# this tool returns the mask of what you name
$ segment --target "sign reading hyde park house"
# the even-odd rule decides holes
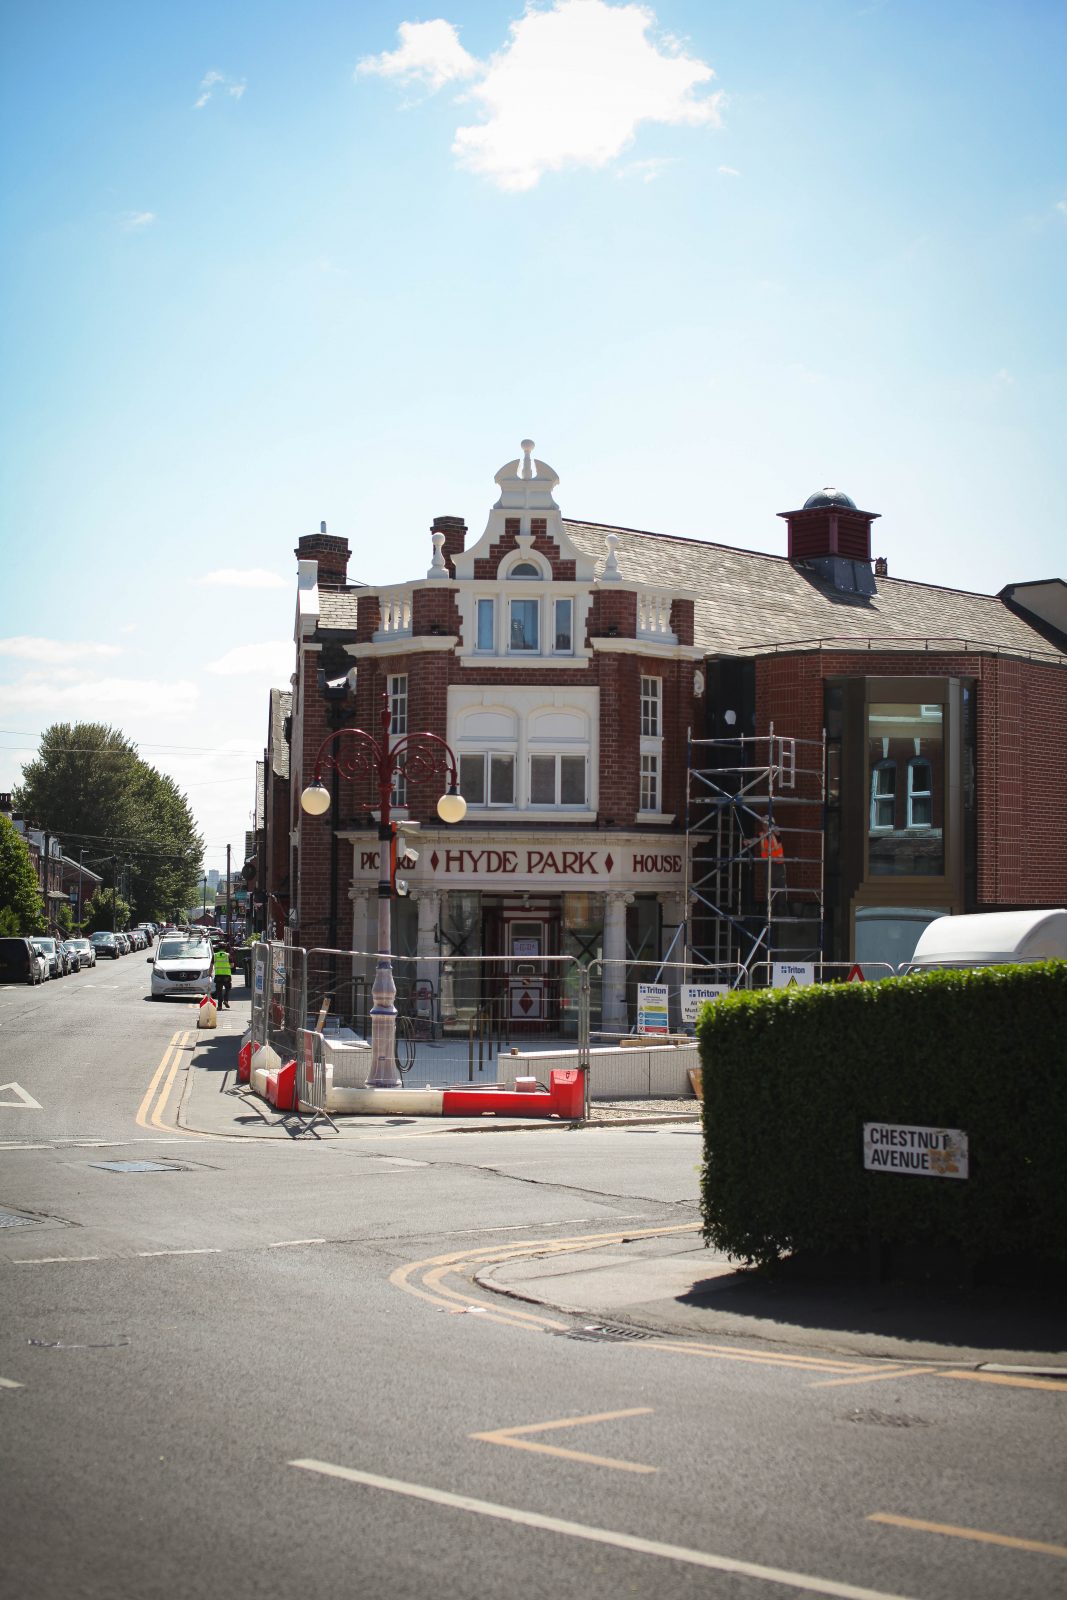
[[[666,846],[643,837],[618,834],[567,838],[526,836],[517,839],[492,835],[479,837],[466,830],[442,836],[425,832],[411,836],[419,851],[417,866],[406,875],[413,886],[448,888],[468,887],[499,888],[539,886],[591,890],[616,888],[683,889],[684,854],[681,845],[672,841]],[[379,860],[377,842],[363,834],[353,837],[353,874],[356,881],[376,880]]]

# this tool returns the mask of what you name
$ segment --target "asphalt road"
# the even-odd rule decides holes
[[[695,1226],[699,1140],[691,1127],[456,1132],[405,1122],[299,1139],[278,1123],[242,1123],[227,1099],[226,1133],[192,1133],[178,1124],[179,1106],[233,1095],[223,1059],[242,1020],[243,988],[213,1054],[189,1056],[170,1080],[189,1009],[149,1003],[143,954],[33,990],[0,989],[0,1086],[0,1106],[0,1402],[4,1512],[0,1588],[14,1597],[123,1597],[513,1596],[782,1596],[799,1593],[994,1600],[1067,1594],[1063,1409],[1067,1387],[1041,1377],[959,1374],[831,1351],[825,1341],[686,1335],[584,1316],[492,1292],[492,1276],[528,1259],[533,1272],[639,1240],[667,1244]],[[152,1170],[113,1170],[106,1163],[146,1162]]]

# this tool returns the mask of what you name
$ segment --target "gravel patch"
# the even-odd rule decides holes
[[[589,1120],[590,1124],[647,1120],[700,1121],[700,1101],[693,1097],[688,1098],[649,1099],[610,1101],[595,1100],[591,1103]]]

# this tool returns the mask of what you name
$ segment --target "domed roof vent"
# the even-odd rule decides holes
[[[778,514],[788,523],[788,560],[806,567],[817,576],[841,592],[870,596],[876,592],[871,562],[871,526],[879,514],[860,510],[847,494],[833,486],[825,486],[808,497],[801,509]]]
[[[847,494],[833,486],[825,486],[808,497],[804,503],[803,510],[809,510],[823,508],[835,508],[857,510],[856,504]]]

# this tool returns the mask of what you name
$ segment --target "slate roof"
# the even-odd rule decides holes
[[[272,688],[270,692],[270,755],[272,771],[276,776],[287,779],[290,775],[290,747],[285,738],[284,725],[285,719],[290,716],[292,708],[292,692]]]
[[[811,571],[780,556],[636,530],[565,520],[564,526],[578,548],[597,559],[599,576],[606,555],[605,536],[618,534],[616,553],[622,578],[662,587],[689,589],[695,597],[695,644],[708,654],[755,654],[781,645],[825,643],[826,648],[847,648],[850,642],[878,641],[880,648],[914,648],[919,641],[934,649],[987,647],[1064,662],[1045,637],[996,597],[892,578],[876,578],[877,593],[869,597],[841,593]]]
[[[337,631],[352,636],[356,635],[358,590],[349,592],[327,589],[319,589],[319,613],[317,633]]]

